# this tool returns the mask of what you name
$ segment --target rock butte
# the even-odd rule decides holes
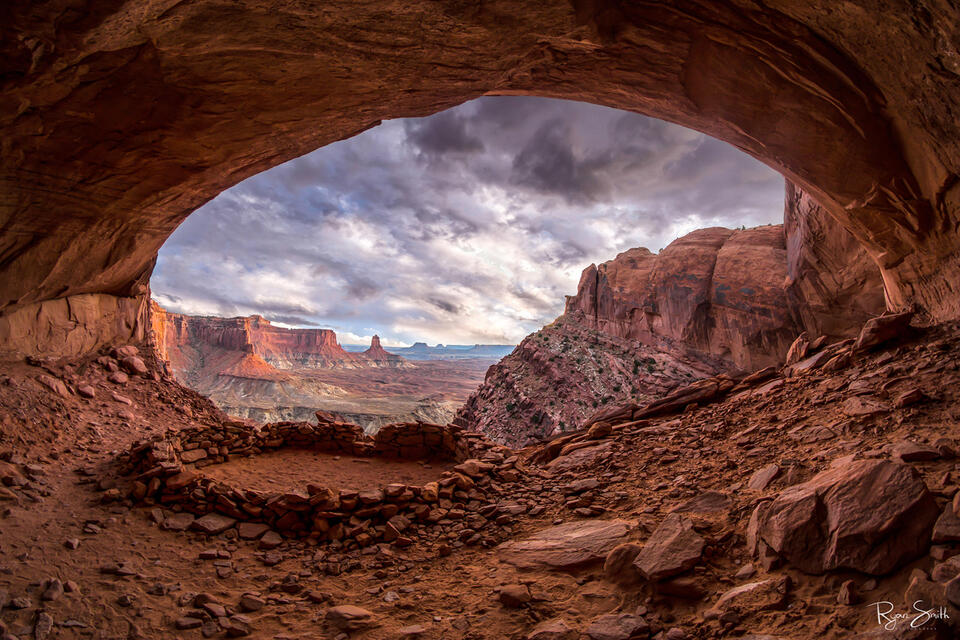
[[[824,244],[872,259],[880,269],[890,308],[916,307],[932,320],[958,316],[960,192],[960,57],[957,52],[958,14],[949,2],[926,0],[908,4],[781,0],[758,5],[734,3],[630,5],[601,1],[493,2],[479,6],[457,2],[296,5],[272,1],[236,6],[205,0],[177,4],[107,1],[79,10],[65,0],[6,7],[0,116],[4,194],[0,210],[0,343],[5,351],[75,355],[112,342],[143,338],[147,329],[147,283],[158,249],[177,225],[198,206],[247,176],[374,125],[384,118],[425,115],[485,94],[531,94],[588,101],[664,118],[730,142],[782,172],[792,184],[785,218],[799,234],[791,265],[796,292],[808,292],[825,280],[804,281],[807,266],[833,264],[821,241],[839,224],[857,241]]]
[[[584,269],[575,295],[567,298],[565,313],[549,326],[525,338],[518,348],[489,370],[484,382],[458,413],[458,423],[514,446],[575,427],[602,403],[651,399],[695,378],[738,370],[751,371],[782,363],[799,332],[836,338],[852,336],[867,318],[884,310],[883,288],[878,269],[856,249],[851,235],[833,224],[828,235],[813,245],[819,255],[797,255],[810,231],[788,224],[737,230],[722,228],[699,229],[679,238],[656,255],[645,248],[628,249],[613,260]]]

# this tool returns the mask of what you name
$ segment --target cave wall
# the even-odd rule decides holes
[[[104,345],[138,343],[145,339],[150,325],[148,310],[149,301],[145,296],[121,297],[103,294],[80,294],[45,301],[18,308],[9,313],[0,315],[0,357],[21,357],[25,355],[44,355],[75,356],[93,351]]]
[[[827,335],[835,338],[852,336],[868,318],[880,314],[886,307],[881,271],[871,259],[865,248],[822,207],[799,188],[788,181],[786,185],[784,220],[784,234],[786,242],[786,274],[785,291],[788,305],[798,327],[812,336]]]
[[[800,0],[622,3],[612,0],[494,0],[480,4],[446,0],[428,2],[267,0],[244,4],[207,0],[52,0],[43,3],[13,2],[0,7],[0,131],[0,295],[4,348],[28,352],[60,351],[130,333],[124,323],[110,320],[131,311],[121,303],[100,322],[48,302],[92,295],[144,301],[154,257],[167,236],[197,207],[243,178],[394,117],[426,115],[484,94],[530,94],[588,101],[660,117],[728,141],[780,171],[850,231],[881,270],[890,307],[916,307],[931,321],[960,315],[958,233],[960,218],[960,14],[955,1]],[[96,322],[61,348],[47,337],[62,329],[25,330],[22,318],[56,315],[47,325]]]

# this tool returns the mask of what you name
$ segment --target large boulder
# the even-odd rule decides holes
[[[759,515],[757,535],[773,551],[804,572],[816,574],[839,568],[847,568],[875,575],[886,574],[924,553],[929,546],[934,523],[940,513],[934,498],[916,471],[908,465],[882,460],[845,461],[819,474],[807,482],[784,490]]]

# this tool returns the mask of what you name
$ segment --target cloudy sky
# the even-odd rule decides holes
[[[783,181],[779,174],[725,143],[662,121],[590,104],[531,97],[485,97],[426,118],[394,120],[259,174],[231,188],[191,215],[163,246],[151,283],[155,299],[171,311],[226,316],[260,314],[286,326],[334,328],[342,343],[365,343],[376,332],[389,344],[398,345],[421,341],[450,344],[514,343],[563,312],[564,295],[573,294],[582,269],[638,245],[657,251],[679,236],[702,226],[751,226],[782,221]]]

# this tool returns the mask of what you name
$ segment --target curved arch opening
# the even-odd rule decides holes
[[[804,329],[809,295],[799,290],[791,304],[788,273],[803,256],[787,254],[788,234],[783,225],[783,177],[722,141],[660,120],[586,103],[534,97],[484,97],[425,118],[394,120],[261,173],[228,190],[192,214],[163,245],[152,280],[158,342],[180,380],[212,398],[229,413],[266,422],[288,419],[310,420],[316,410],[334,412],[373,431],[384,423],[420,419],[446,424],[482,383],[487,370],[522,342],[542,349],[548,372],[530,371],[521,375],[567,387],[569,380],[546,381],[567,368],[583,378],[576,397],[548,404],[531,400],[529,390],[514,389],[472,414],[506,412],[538,433],[575,427],[601,404],[649,401],[680,383],[731,369],[750,370],[780,361],[797,333]],[[880,280],[874,277],[871,300],[876,310]],[[870,263],[860,254],[837,259]]]

